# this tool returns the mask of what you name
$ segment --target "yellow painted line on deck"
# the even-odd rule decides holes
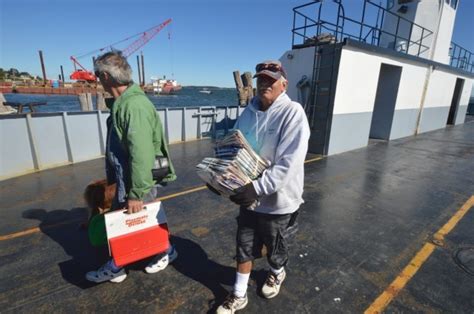
[[[0,241],[2,241],[20,237],[40,232],[41,230],[38,226],[33,228],[14,233],[0,236]],[[205,185],[193,188],[183,191],[168,195],[158,198],[158,200],[162,201],[167,200],[181,196],[200,191],[207,189]],[[49,225],[42,227],[43,230],[57,227],[62,225],[74,223],[82,221],[80,220],[70,220],[67,221]],[[306,159],[305,163],[310,163],[321,159],[324,157],[319,157],[307,160]]]
[[[180,196],[192,193],[206,189],[207,189],[207,186],[203,185],[205,186],[202,186],[194,188],[180,192],[172,194],[158,198],[158,200],[162,201],[174,198]]]
[[[84,220],[75,219],[77,220],[70,220],[54,224],[44,226],[40,228],[41,227],[36,227],[28,229],[18,232],[6,235],[0,236],[0,241],[7,240],[20,237],[39,232],[42,230],[45,230],[57,227],[63,225],[74,223],[78,223]]]
[[[470,208],[474,206],[474,194],[456,213],[436,234],[435,232],[434,239],[436,240],[443,241],[445,236],[449,233],[464,216],[468,211]]]
[[[321,156],[318,157],[306,160],[305,161],[304,163],[307,164],[305,163],[309,163],[323,159],[323,157]]]
[[[415,256],[397,277],[374,302],[366,309],[365,314],[380,313],[384,310],[405,286],[421,267],[433,252],[436,247],[434,244],[427,242],[418,252]],[[473,194],[445,225],[435,233],[434,238],[436,240],[444,241],[444,236],[450,232],[474,204],[474,196]]]

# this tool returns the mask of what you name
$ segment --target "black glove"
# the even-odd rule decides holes
[[[220,196],[221,195],[219,191],[217,191],[214,187],[213,188],[210,184],[206,183],[207,188],[212,192]]]
[[[230,196],[230,200],[239,205],[244,207],[248,207],[254,203],[258,198],[258,196],[252,183],[250,183],[246,185],[239,188],[235,190],[235,195]]]

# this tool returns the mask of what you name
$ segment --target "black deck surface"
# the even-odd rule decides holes
[[[375,142],[364,148],[306,164],[305,203],[301,208],[299,233],[293,246],[286,279],[279,296],[271,300],[265,300],[257,293],[265,278],[266,261],[262,259],[255,264],[248,291],[249,303],[243,313],[359,313],[364,311],[387,287],[416,254],[474,193],[474,125],[472,121],[462,125],[389,142]],[[163,312],[196,313],[212,311],[232,287],[235,272],[234,261],[237,207],[229,201],[203,190],[164,201],[170,227],[179,256],[175,263],[162,272],[150,275],[143,272],[146,261],[128,266],[128,278],[122,283],[89,284],[84,277],[85,273],[100,266],[101,260],[89,245],[86,232],[77,227],[87,214],[81,197],[84,187],[91,181],[103,177],[103,159],[91,161],[40,172],[0,182],[1,203],[0,222],[0,312]],[[474,313],[474,278],[453,263],[452,253],[461,246],[474,246],[474,208],[472,208],[448,235],[444,246],[438,246],[407,285],[387,307],[385,312],[431,312]],[[212,155],[212,144],[205,140],[172,146],[171,150],[179,179],[161,190],[164,196],[203,185],[193,169],[203,157]],[[6,239],[10,233],[16,237]],[[18,234],[26,230],[31,233]]]

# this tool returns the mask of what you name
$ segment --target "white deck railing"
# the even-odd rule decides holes
[[[105,152],[106,130],[106,122],[109,112],[93,111],[91,112],[74,112],[38,113],[0,116],[0,180],[50,168],[102,157]],[[232,128],[242,109],[236,106],[231,107],[202,107],[157,109],[163,123],[166,137],[169,143],[182,142],[215,136],[226,132]]]

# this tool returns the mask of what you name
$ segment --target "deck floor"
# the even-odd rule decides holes
[[[287,269],[287,278],[278,297],[272,300],[265,300],[257,293],[265,278],[266,261],[262,259],[256,262],[248,290],[249,304],[243,312],[254,313],[352,313],[365,311],[392,282],[426,243],[432,243],[433,236],[474,194],[474,120],[462,125],[389,142],[373,142],[365,148],[306,163],[305,204],[301,207],[300,230],[291,251],[291,259]],[[81,194],[87,183],[103,176],[103,158],[28,175],[0,182],[1,203],[0,218],[0,312],[168,312],[191,313],[212,311],[231,288],[234,277],[234,261],[237,206],[204,189],[164,201],[171,230],[179,256],[174,264],[160,274],[148,275],[143,270],[146,260],[128,267],[129,277],[121,284],[105,283],[97,285],[88,283],[84,278],[84,273],[97,267],[101,261],[95,250],[88,245],[87,234],[77,226],[87,217]],[[451,255],[459,247],[474,247],[474,208],[471,208],[447,235],[442,245],[437,245],[415,275],[385,309],[386,312],[433,312],[472,313],[474,309],[474,279],[454,263]],[[172,145],[171,152],[180,179],[162,189],[163,196],[204,185],[195,174],[194,167],[203,157],[212,155],[211,141],[202,141]]]

